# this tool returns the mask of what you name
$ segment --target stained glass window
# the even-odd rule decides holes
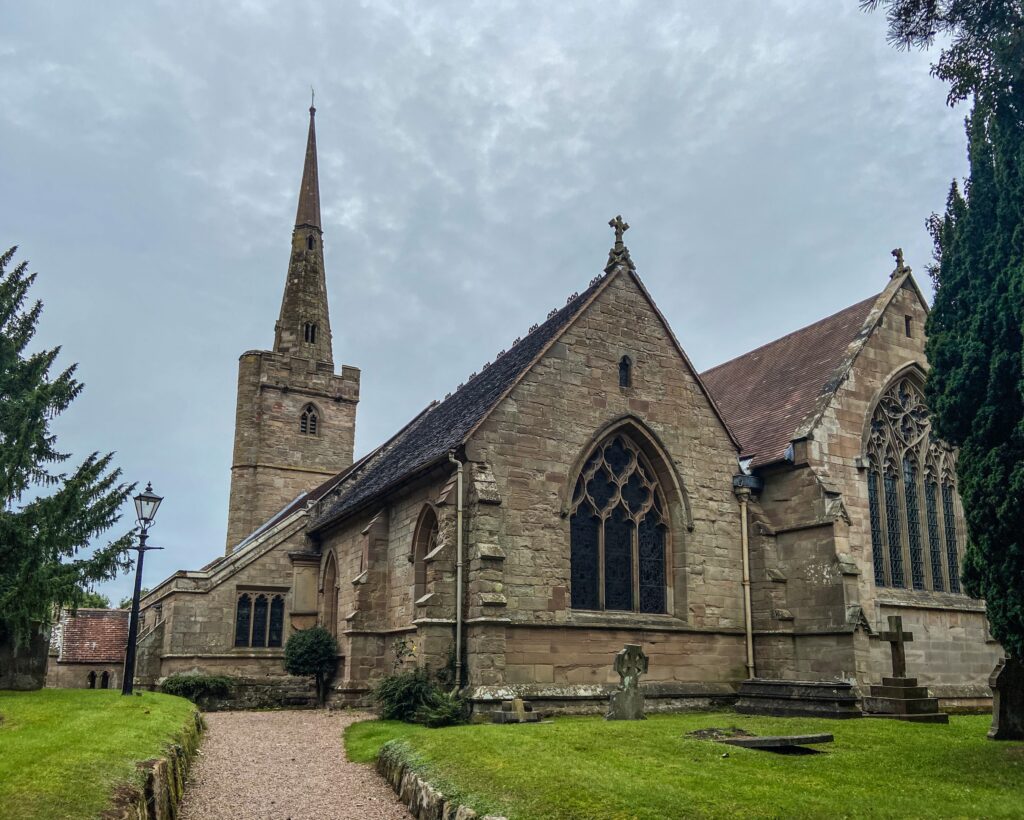
[[[920,528],[920,520],[917,494],[918,490],[917,473],[916,467],[908,456],[903,458],[904,495],[911,566],[911,577],[913,589],[925,590],[923,552]]]
[[[866,453],[869,509],[875,581],[877,585],[907,586],[903,547],[905,543],[909,556],[910,586],[915,590],[947,591],[947,577],[949,591],[959,593],[958,506],[955,502],[955,451],[932,436],[928,410],[917,382],[905,376],[883,393],[872,415]],[[932,571],[926,573],[925,550]],[[885,464],[884,474],[879,472],[879,465]]]
[[[265,647],[268,615],[268,599],[266,595],[257,595],[255,599],[253,611],[253,625],[251,647]]]
[[[270,607],[269,628],[268,640],[267,645],[270,647],[278,647],[282,646],[284,619],[284,600],[282,595],[276,595],[272,598]]]
[[[868,490],[872,551],[875,582],[878,586],[885,586],[884,553],[884,546],[882,538],[880,508],[878,494],[878,474],[874,469],[868,475]]]
[[[889,554],[892,585],[896,587],[903,587],[905,583],[903,569],[903,563],[897,482],[895,475],[891,472],[887,471],[883,477],[883,482],[886,510],[887,533],[889,544]]]
[[[929,538],[929,551],[932,569],[932,581],[934,590],[942,592],[945,588],[942,569],[943,556],[942,558],[941,535],[939,529],[937,507],[937,484],[933,481],[927,481],[926,486],[926,515]]]
[[[604,441],[587,460],[574,488],[570,524],[570,560],[571,606],[577,609],[598,609],[665,613],[668,604],[666,558],[667,530],[666,509],[654,471],[638,446],[620,432]]]
[[[252,604],[251,597],[247,594],[243,594],[238,598],[236,613],[235,646],[249,646],[251,618],[251,608]]]
[[[943,516],[944,520],[950,591],[956,593],[961,592],[959,573],[959,566],[956,527],[956,521],[953,497],[953,487],[948,483],[943,483],[942,489]]]

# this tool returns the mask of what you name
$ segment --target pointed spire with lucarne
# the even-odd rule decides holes
[[[309,127],[289,266],[279,319],[275,327],[274,351],[333,365],[333,357],[322,243],[322,233],[315,124],[315,106],[309,108]]]

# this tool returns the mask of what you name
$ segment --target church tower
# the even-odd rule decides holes
[[[315,128],[315,107],[310,107],[309,130],[289,265],[272,351],[248,351],[240,357],[227,539],[227,553],[300,494],[310,490],[352,463],[360,374],[357,368],[342,365],[340,375],[335,374],[323,252]]]

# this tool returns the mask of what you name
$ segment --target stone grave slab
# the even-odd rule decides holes
[[[784,736],[769,736],[735,737],[720,739],[715,742],[744,748],[763,749],[773,749],[824,744],[834,742],[834,736],[830,733],[809,734]]]
[[[501,707],[492,712],[492,722],[499,724],[532,723],[540,721],[540,714],[533,711],[532,705],[519,697],[512,700],[502,702]]]
[[[862,717],[859,697],[852,684],[844,681],[799,681],[764,679],[755,678],[741,683],[735,708],[739,713],[782,717],[789,716],[816,717],[841,719]]]

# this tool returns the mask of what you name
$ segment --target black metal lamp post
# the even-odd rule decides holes
[[[145,491],[134,497],[134,501],[137,513],[137,520],[140,528],[139,543],[135,548],[138,553],[135,584],[130,616],[129,630],[122,684],[122,695],[132,695],[135,671],[136,649],[144,556],[147,550],[163,548],[147,546],[148,529],[152,525],[157,511],[163,499],[153,492],[151,483],[147,483]]]

